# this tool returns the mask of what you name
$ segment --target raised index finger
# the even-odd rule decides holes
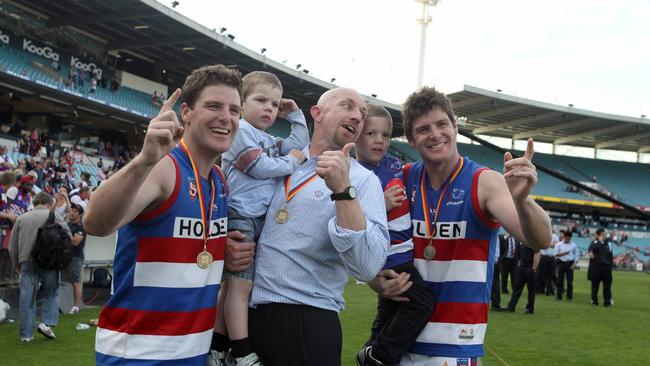
[[[534,153],[534,146],[533,139],[531,138],[529,138],[527,142],[527,146],[525,154],[524,153],[524,158],[530,161],[532,161]]]
[[[177,88],[169,97],[164,103],[161,108],[159,112],[159,116],[160,115],[172,109],[175,104],[179,98],[181,94],[181,89]]]

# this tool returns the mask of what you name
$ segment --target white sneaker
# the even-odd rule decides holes
[[[43,323],[40,323],[37,328],[37,331],[49,339],[55,339],[56,337],[53,331],[50,327]]]
[[[23,337],[22,339],[21,337],[21,342],[23,342],[27,343],[32,341],[33,339],[33,337]]]
[[[214,350],[210,350],[208,354],[207,363],[206,361],[206,366],[224,366],[225,364],[226,353],[224,352],[219,352]]]
[[[256,353],[251,353],[243,357],[235,359],[236,363],[235,365],[238,366],[263,366]]]
[[[67,314],[75,314],[79,313],[80,309],[76,306],[72,306],[70,310],[69,310]]]

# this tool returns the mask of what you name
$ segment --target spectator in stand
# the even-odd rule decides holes
[[[611,243],[607,237],[605,229],[601,228],[596,231],[596,239],[590,243],[589,249],[589,254],[590,260],[588,272],[588,278],[591,282],[591,302],[593,306],[598,306],[598,292],[601,281],[603,284],[603,305],[607,307],[613,305],[611,290],[612,280],[613,255]]]
[[[11,187],[12,187],[15,181],[15,174],[11,171],[5,171],[0,174],[0,245],[0,279],[7,280],[12,280],[15,278],[14,269],[9,256],[8,249],[8,240],[11,229],[14,224],[16,217],[9,209],[5,192]]]
[[[33,340],[33,329],[36,312],[36,295],[38,291],[40,282],[43,295],[43,304],[41,310],[42,322],[38,324],[37,330],[48,339],[54,339],[55,335],[52,329],[58,322],[58,305],[59,271],[42,269],[31,257],[31,253],[35,244],[38,230],[46,221],[54,201],[48,193],[41,192],[34,199],[35,209],[17,218],[11,235],[10,244],[10,254],[12,258],[12,262],[20,276],[20,337],[22,342],[29,342]],[[56,223],[60,225],[70,234],[67,226],[61,217],[55,215]]]
[[[91,197],[91,190],[89,186],[82,186],[82,187],[74,190],[70,192],[70,202],[73,204],[77,204],[85,209]]]
[[[90,82],[90,88],[89,92],[90,94],[94,94],[96,93],[97,85],[97,80],[95,77],[91,77]]]
[[[154,91],[151,98],[152,102],[155,106],[161,106],[161,102],[159,97],[157,93],[157,91]]]
[[[11,161],[7,154],[7,150],[6,146],[2,145],[1,147],[0,145],[0,172],[12,169],[14,169],[15,166]]]
[[[31,209],[31,203],[34,184],[34,180],[29,174],[21,177],[18,183],[18,187],[15,186],[8,189],[6,194],[10,206],[10,210],[18,217]]]
[[[101,169],[102,167],[103,169],[103,161],[102,157],[99,157],[99,159],[97,163],[97,168]]]
[[[56,200],[55,205],[55,209],[57,213],[62,217],[66,217],[71,205],[70,201],[68,197],[68,191],[66,187],[60,187],[55,197]]]
[[[86,233],[82,224],[82,216],[84,212],[84,208],[81,206],[76,204],[72,204],[69,212],[67,225],[72,235],[73,255],[72,259],[66,271],[67,276],[73,286],[74,303],[68,313],[69,314],[73,314],[78,313],[82,300],[82,293],[81,280],[84,261],[84,250],[86,239]]]
[[[573,272],[579,259],[577,245],[572,240],[572,233],[569,229],[561,231],[562,241],[555,245],[555,254],[558,278],[558,284],[556,296],[557,300],[562,300],[565,289],[564,284],[564,280],[566,276],[566,296],[567,300],[573,300]]]

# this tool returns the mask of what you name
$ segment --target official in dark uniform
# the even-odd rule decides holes
[[[519,256],[518,264],[514,278],[513,287],[513,293],[507,308],[508,312],[514,312],[518,301],[525,285],[527,287],[528,295],[528,301],[526,307],[525,314],[534,314],[534,306],[536,293],[535,284],[536,271],[540,261],[540,255],[538,250],[534,250],[520,243],[518,252]]]
[[[500,236],[501,262],[501,287],[502,293],[509,293],[508,288],[508,277],[510,277],[511,284],[514,284],[514,277],[517,264],[516,260],[518,248],[520,243],[518,239],[511,235],[508,235],[503,238],[503,241]]]
[[[491,311],[504,311],[505,309],[501,307],[500,271],[501,271],[501,261],[502,253],[500,249],[501,245],[496,245],[493,273],[493,279],[491,289]],[[498,237],[499,243],[505,240],[504,235],[500,234]]]
[[[590,259],[588,274],[589,280],[591,280],[591,291],[592,305],[598,305],[598,292],[601,281],[603,284],[603,305],[607,307],[612,305],[612,296],[611,292],[612,278],[613,255],[610,241],[607,239],[605,230],[601,228],[596,231],[596,239],[590,243],[588,250]]]
[[[558,236],[553,232],[551,246],[546,249],[540,250],[540,262],[536,277],[536,281],[537,293],[549,295],[554,295],[557,279],[556,273],[555,252],[555,246],[560,240]]]

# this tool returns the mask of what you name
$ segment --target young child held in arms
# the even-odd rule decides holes
[[[401,296],[409,298],[409,302],[398,302],[382,297],[378,298],[377,314],[372,326],[370,338],[365,347],[356,354],[357,365],[398,365],[403,354],[409,350],[434,310],[434,302],[432,293],[422,279],[413,263],[412,226],[409,207],[409,200],[405,197],[404,186],[402,182],[403,174],[402,161],[387,154],[392,132],[392,119],[388,111],[382,106],[369,104],[367,116],[362,133],[356,143],[356,158],[366,168],[374,172],[379,178],[383,186],[388,219],[388,227],[391,241],[387,259],[384,269],[391,269],[398,273],[408,272],[413,285]]]
[[[230,188],[229,197],[228,230],[237,230],[246,236],[246,241],[257,242],[262,228],[269,203],[274,193],[278,179],[290,174],[306,159],[302,150],[309,144],[309,136],[304,115],[293,100],[282,98],[283,88],[278,78],[273,74],[261,71],[248,73],[242,80],[242,116],[238,130],[230,149],[222,156],[222,165]],[[219,295],[218,314],[212,345],[211,358],[219,360],[214,364],[219,365],[225,359],[227,349],[232,348],[228,362],[240,366],[256,366],[261,364],[248,339],[248,305],[254,274],[254,264],[249,269],[243,272],[236,273],[224,271],[225,283]],[[291,122],[291,135],[285,139],[275,137],[265,132],[275,122],[277,115]]]

